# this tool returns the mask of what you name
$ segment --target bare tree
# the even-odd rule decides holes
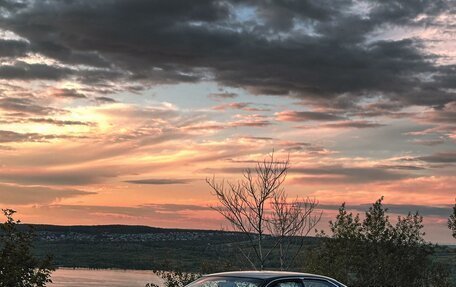
[[[280,248],[280,255],[281,267],[284,268],[286,259],[293,258],[287,261],[291,264],[294,259],[301,250],[302,244],[294,249],[294,254],[289,258],[290,247],[293,242],[292,238],[305,236],[318,221],[321,216],[313,216],[314,211],[318,204],[315,200],[306,199],[302,200],[297,199],[290,203],[282,186],[286,178],[289,167],[289,159],[281,161],[274,158],[274,151],[269,156],[257,164],[254,169],[245,169],[242,179],[236,182],[224,181],[217,182],[214,178],[205,180],[212,189],[220,204],[212,208],[221,214],[232,226],[236,230],[241,232],[247,236],[249,250],[244,250],[239,244],[238,249],[253,268],[263,270],[266,262],[276,248]],[[266,238],[273,239],[266,249],[264,242]]]
[[[278,242],[280,266],[281,270],[289,269],[292,265],[304,246],[305,238],[321,219],[322,211],[316,213],[316,208],[318,204],[317,200],[308,198],[303,199],[297,198],[290,202],[287,197],[286,193],[282,190],[274,195],[271,204],[273,212],[272,217],[269,221],[268,228],[270,232]]]

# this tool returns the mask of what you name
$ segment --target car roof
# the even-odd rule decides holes
[[[204,276],[220,276],[237,277],[250,278],[266,280],[276,279],[280,278],[297,277],[304,277],[323,278],[332,279],[327,277],[308,273],[291,272],[279,271],[236,271],[232,272],[226,272],[210,274]]]

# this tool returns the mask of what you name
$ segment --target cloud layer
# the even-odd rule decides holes
[[[331,213],[343,200],[359,210],[383,194],[397,213],[418,207],[435,221],[440,231],[434,240],[444,240],[443,208],[454,201],[456,124],[456,48],[454,40],[456,10],[451,0],[422,1],[312,0],[266,2],[254,0],[151,1],[147,0],[18,1],[2,0],[0,6],[0,203],[24,211],[25,219],[35,222],[132,223],[167,226],[218,228],[222,220],[206,209],[215,200],[202,179],[213,176],[236,181],[243,169],[251,167],[274,149],[278,158],[290,158],[292,166],[285,186],[292,196],[315,196]],[[80,215],[90,213],[92,222]]]

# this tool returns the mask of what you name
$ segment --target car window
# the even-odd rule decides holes
[[[304,287],[302,281],[300,280],[283,280],[285,281],[280,281],[273,284],[272,287]]]
[[[211,277],[205,277],[201,278],[194,282],[186,286],[189,287],[259,287],[263,281],[260,280],[244,278],[226,277],[215,277],[209,276]]]
[[[304,282],[304,287],[334,287],[334,285],[328,282],[323,280],[313,279],[305,279]]]

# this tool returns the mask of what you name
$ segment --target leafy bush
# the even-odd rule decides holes
[[[201,277],[201,274],[197,273],[193,273],[176,271],[155,271],[155,273],[159,276],[164,279],[164,286],[167,287],[182,287],[196,280]],[[145,287],[158,287],[157,285],[152,283],[148,283]]]

